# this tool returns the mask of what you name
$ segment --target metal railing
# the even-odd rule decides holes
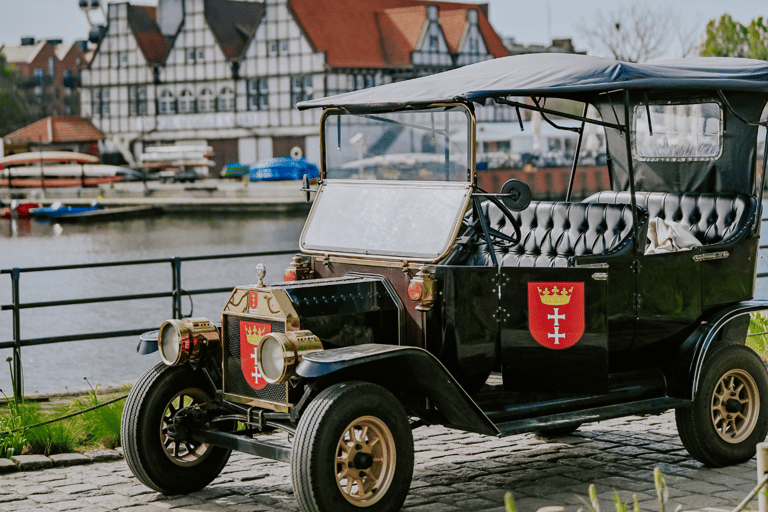
[[[259,257],[278,256],[295,254],[297,249],[268,251],[219,255],[179,257],[111,262],[5,269],[0,270],[0,275],[9,274],[11,281],[11,304],[0,304],[0,311],[12,311],[12,340],[0,341],[0,349],[13,349],[13,386],[20,396],[23,392],[21,354],[21,348],[25,347],[75,341],[115,338],[138,335],[158,327],[152,326],[136,329],[97,332],[24,339],[21,335],[21,310],[122,301],[164,298],[168,297],[172,298],[172,318],[182,318],[182,296],[223,293],[231,291],[235,285],[216,288],[182,289],[182,262]],[[40,272],[132,266],[155,265],[158,264],[171,264],[171,291],[150,293],[102,296],[74,299],[23,303],[20,299],[20,279],[22,274]]]

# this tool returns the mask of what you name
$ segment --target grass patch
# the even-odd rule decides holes
[[[125,400],[120,400],[112,404],[65,419],[12,434],[0,434],[0,457],[9,457],[15,454],[39,454],[46,455],[77,452],[81,453],[96,449],[113,449],[120,446],[119,430]],[[85,395],[56,399],[46,402],[6,399],[5,403],[0,404],[0,433],[41,423],[85,410],[93,406],[127,394],[130,386],[124,386],[104,393],[99,393],[93,388]]]

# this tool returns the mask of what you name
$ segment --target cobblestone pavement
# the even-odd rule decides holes
[[[499,439],[449,430],[441,427],[423,427],[415,431],[416,461],[413,483],[404,510],[414,512],[503,511],[503,496],[508,491],[513,493],[519,512],[529,512],[548,505],[562,505],[570,512],[584,506],[589,484],[594,482],[604,511],[615,509],[611,502],[616,490],[625,502],[636,495],[644,512],[659,510],[653,482],[653,467],[661,468],[669,488],[668,511],[680,510],[731,509],[745,497],[756,484],[756,463],[754,459],[738,466],[714,469],[704,467],[692,459],[683,448],[676,432],[673,412],[645,418],[632,417],[586,425],[570,436],[553,440],[544,440],[528,434]],[[86,465],[0,474],[0,512],[21,510],[94,512],[117,510],[126,512],[195,511],[268,511],[299,510],[291,489],[289,465],[236,453],[220,476],[204,490],[185,496],[162,496],[141,485],[132,475],[124,461],[95,463]]]

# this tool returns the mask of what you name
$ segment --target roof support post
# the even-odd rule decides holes
[[[579,135],[575,152],[568,186],[566,194],[566,202],[570,202],[575,179],[575,175],[581,147],[585,126],[585,121],[589,104],[585,102],[582,115],[583,117],[579,131]]]
[[[623,90],[624,110],[624,126],[623,130],[625,135],[625,144],[627,159],[627,168],[629,180],[630,197],[634,228],[635,244],[636,253],[641,245],[638,239],[639,234],[639,230],[635,192],[634,172],[633,167],[630,135],[631,137],[631,123],[629,97],[629,89]]]

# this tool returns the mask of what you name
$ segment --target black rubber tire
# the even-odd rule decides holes
[[[159,492],[170,495],[185,494],[202,489],[217,477],[228,461],[231,451],[218,447],[201,445],[199,459],[192,456],[190,461],[174,460],[167,453],[163,442],[162,431],[163,416],[171,402],[178,394],[183,392],[198,396],[200,402],[210,400],[212,393],[210,386],[202,373],[194,370],[188,365],[173,367],[160,363],[145,372],[132,389],[126,401],[120,431],[124,456],[133,474],[145,485]]]
[[[765,366],[756,353],[746,346],[736,343],[729,343],[714,348],[706,357],[702,369],[699,388],[690,407],[676,409],[676,422],[679,435],[687,451],[697,460],[708,466],[719,467],[740,463],[750,459],[756,454],[756,444],[765,440],[768,429],[768,373]],[[734,416],[740,415],[746,418],[738,430],[730,429],[741,439],[734,442],[725,441],[716,427],[713,410],[718,408],[721,400],[715,397],[715,393],[722,393],[726,388],[718,385],[727,377],[735,376],[735,385],[744,384],[740,395],[747,405],[744,416],[740,410]]]
[[[353,381],[334,385],[322,391],[308,406],[299,421],[292,453],[291,470],[294,491],[301,509],[306,512],[347,511],[392,512],[400,510],[407,496],[412,478],[414,459],[413,437],[406,412],[395,396],[380,386],[365,382]],[[351,502],[341,489],[341,477],[337,477],[340,466],[336,458],[345,435],[353,423],[370,418],[382,423],[390,434],[395,461],[390,468],[391,480],[379,495],[374,494],[370,504],[361,505]],[[379,481],[387,480],[383,474],[378,474]]]
[[[548,429],[544,429],[536,430],[535,433],[538,436],[544,438],[552,438],[563,437],[569,435],[578,429],[582,424],[580,423],[559,427]]]

